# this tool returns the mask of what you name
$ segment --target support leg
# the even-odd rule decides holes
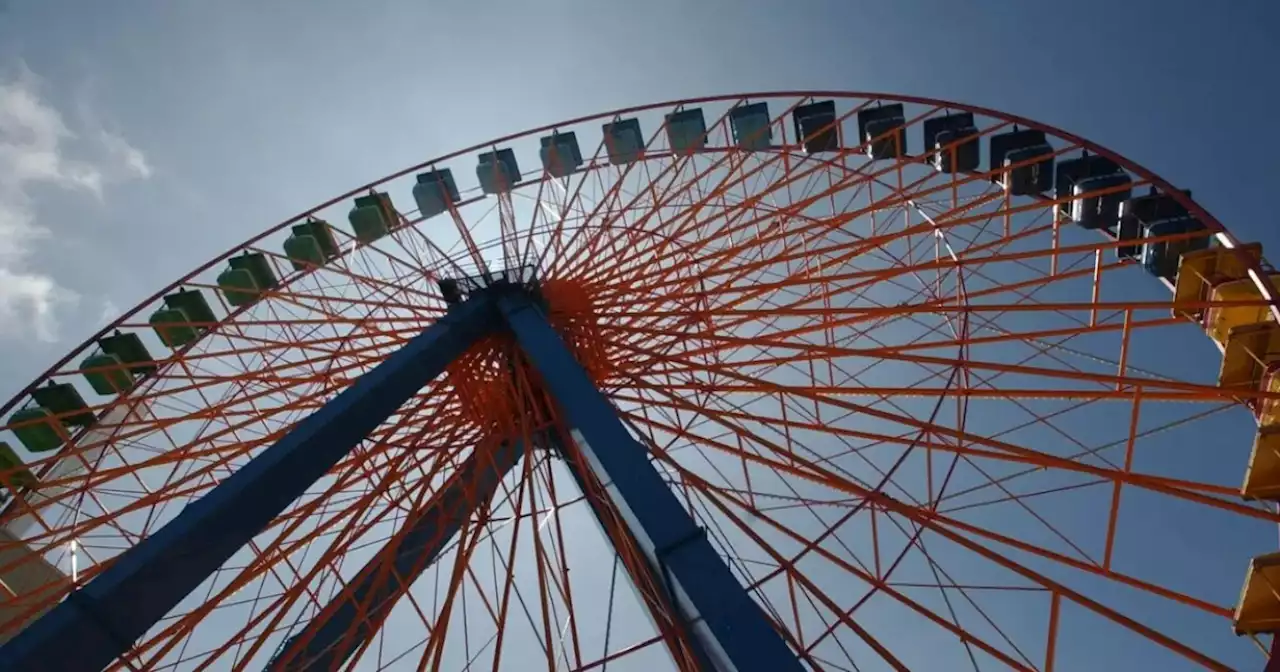
[[[678,669],[715,669],[701,641],[692,637],[683,616],[673,603],[673,597],[666,588],[666,579],[656,566],[646,560],[638,566],[626,562],[626,572],[655,627],[663,634],[673,630],[679,634],[679,641],[665,641]],[[586,456],[570,436],[557,437],[553,434],[550,447],[563,455],[570,474],[599,524],[600,532],[620,555],[623,548],[641,548],[622,516],[605,493],[605,488],[585,462]]]
[[[267,669],[276,672],[309,670],[336,670],[376,632],[398,600],[435,559],[475,509],[491,500],[503,479],[518,462],[524,451],[521,444],[506,443],[493,450],[470,456],[434,498],[422,509],[411,514],[404,524],[409,528],[405,535],[384,547],[304,629],[289,640]]]
[[[563,414],[575,429],[575,438],[597,478],[608,485],[607,492],[624,517],[658,575],[663,576],[681,615],[719,670],[802,671],[799,660],[759,606],[750,597],[647,458],[647,450],[632,437],[541,312],[529,299],[510,296],[497,299],[501,312]]]
[[[143,635],[394,412],[480,336],[494,328],[495,313],[489,300],[472,300],[454,307],[447,315],[401,348],[277,442],[196,502],[187,505],[174,520],[121,555],[108,569],[0,648],[0,670],[79,672],[99,672],[121,656]]]

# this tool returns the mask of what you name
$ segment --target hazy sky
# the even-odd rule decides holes
[[[131,304],[217,253],[328,196],[438,153],[519,129],[617,106],[707,93],[820,88],[923,94],[995,107],[1058,125],[1100,141],[1187,187],[1243,239],[1277,240],[1265,196],[1280,182],[1280,136],[1274,131],[1280,46],[1267,32],[1280,18],[1280,5],[1266,0],[1208,3],[1180,0],[1076,2],[792,2],[651,0],[645,3],[551,0],[536,2],[428,2],[405,0],[142,1],[8,0],[0,16],[0,332],[11,355],[0,358],[0,392],[18,388],[112,312]]]
[[[622,2],[543,0],[537,2],[384,0],[0,0],[0,396],[8,396],[119,311],[240,241],[339,192],[440,153],[533,126],[620,106],[706,94],[772,90],[824,89],[918,94],[997,108],[1065,128],[1119,151],[1193,193],[1241,239],[1280,249],[1277,219],[1268,202],[1280,183],[1280,37],[1280,3],[1275,0],[1074,0],[917,0],[828,2],[728,0]]]

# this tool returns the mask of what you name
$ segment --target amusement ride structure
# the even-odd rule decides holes
[[[1276,499],[1280,499],[1280,342],[1273,273],[1257,244],[1242,244],[1185,192],[1112,151],[1034,121],[957,103],[879,94],[786,91],[654,104],[566,121],[442,156],[335,198],[256,236],[156,293],[67,355],[0,409],[0,670],[272,670],[401,669],[712,670],[1263,669],[1280,616]]]

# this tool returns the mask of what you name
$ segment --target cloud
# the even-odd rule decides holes
[[[41,97],[42,81],[23,66],[14,75],[0,75],[0,338],[31,335],[45,341],[56,341],[59,309],[78,300],[76,293],[58,284],[54,278],[26,267],[34,247],[50,237],[51,229],[38,218],[39,205],[33,195],[33,187],[53,187],[102,199],[106,185],[124,180],[149,178],[153,171],[144,154],[119,134],[99,128],[80,130],[80,135],[68,127],[61,112]],[[94,159],[80,157],[89,153]]]
[[[65,304],[73,304],[79,299],[74,293],[59,286],[50,278],[44,275],[28,273],[15,273],[4,267],[0,267],[0,326],[0,333],[6,336],[27,333],[32,334],[42,341],[52,342],[57,340],[57,324],[55,310]]]
[[[102,310],[95,327],[102,327],[107,325],[120,316],[122,311],[111,299],[107,298],[102,301]]]
[[[108,153],[112,157],[128,172],[134,177],[146,179],[152,175],[152,170],[144,154],[139,150],[131,145],[119,134],[103,130],[100,134],[100,141]]]

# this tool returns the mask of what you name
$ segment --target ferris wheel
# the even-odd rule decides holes
[[[1280,619],[1280,514],[1280,337],[1272,271],[1257,244],[1240,243],[1185,192],[1111,151],[1034,121],[958,103],[880,94],[788,91],[659,103],[565,121],[439,157],[332,199],[258,235],[164,288],[74,350],[0,409],[0,669],[9,670],[653,670],[958,670],[1263,669]]]

